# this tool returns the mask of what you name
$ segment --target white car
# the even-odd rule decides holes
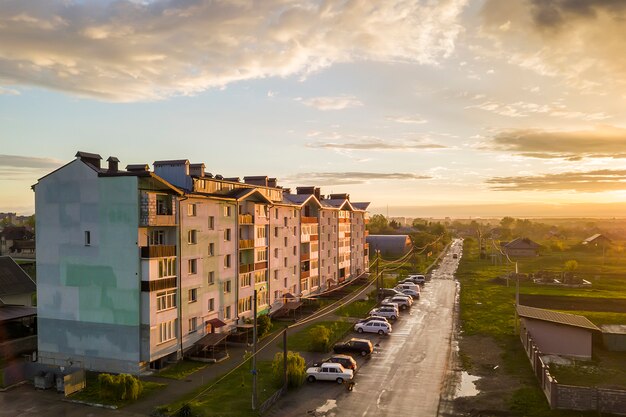
[[[410,275],[404,280],[412,282],[416,284],[425,284],[426,279],[424,275],[418,274],[414,274],[416,275]]]
[[[412,297],[408,296],[395,296],[393,297],[388,297],[383,300],[383,303],[394,303],[398,305],[401,310],[404,310],[412,306],[413,302],[413,301]]]
[[[420,297],[420,292],[413,289],[403,289],[399,291],[408,296],[410,296],[414,299],[419,299]]]
[[[375,315],[384,317],[393,320],[397,319],[399,316],[399,312],[397,309],[390,307],[379,307],[381,308],[376,308],[372,309],[369,313],[369,315]]]
[[[307,381],[314,382],[317,380],[322,380],[335,381],[340,384],[353,378],[353,371],[349,369],[345,369],[340,363],[323,363],[318,367],[312,367],[307,369]]]
[[[371,315],[373,316],[368,316],[367,318],[359,320],[358,323],[364,323],[372,321],[379,321],[383,322],[388,323],[388,322],[387,318],[381,316]]]
[[[362,333],[366,332],[371,333],[377,333],[380,335],[388,334],[392,332],[392,328],[390,324],[380,321],[372,321],[364,323],[356,323],[354,328],[358,333]]]

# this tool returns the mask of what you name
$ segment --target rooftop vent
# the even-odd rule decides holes
[[[149,170],[149,165],[147,164],[131,164],[126,166],[126,170],[130,172],[148,172]]]
[[[86,152],[78,151],[75,156],[76,157],[80,159],[82,161],[89,164],[98,169],[100,169],[100,162],[103,158],[98,154],[88,153]]]
[[[118,158],[113,156],[111,156],[107,159],[108,165],[108,172],[111,173],[116,173],[118,170],[118,166],[119,162],[120,162]]]

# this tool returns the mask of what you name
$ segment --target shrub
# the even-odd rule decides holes
[[[138,378],[128,374],[113,375],[104,373],[98,376],[98,382],[100,389],[100,394],[103,399],[116,400],[136,400],[142,392],[142,385]]]
[[[321,325],[313,326],[309,331],[309,335],[311,340],[312,350],[319,352],[325,352],[329,349],[331,330],[326,327]]]
[[[264,314],[264,315],[259,316],[257,319],[257,330],[259,340],[261,338],[270,332],[272,328],[272,324],[271,320],[269,316]]]
[[[288,385],[289,388],[295,388],[300,386],[304,382],[306,374],[306,366],[305,359],[297,352],[289,351],[287,355],[287,363]],[[272,373],[276,386],[282,386],[284,382],[284,356],[283,352],[277,352],[272,363]]]

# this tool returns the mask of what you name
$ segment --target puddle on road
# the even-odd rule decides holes
[[[332,399],[328,399],[325,404],[315,409],[316,414],[314,415],[323,415],[333,409],[337,407],[337,401]]]
[[[461,372],[461,377],[460,382],[457,386],[455,394],[455,398],[462,397],[469,397],[474,396],[479,394],[480,392],[476,387],[475,382],[481,378],[473,375],[471,375],[465,371]]]

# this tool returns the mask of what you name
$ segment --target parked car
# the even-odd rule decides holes
[[[326,380],[335,381],[341,385],[346,380],[351,380],[353,377],[353,371],[349,369],[345,369],[340,363],[324,363],[318,367],[311,367],[307,369],[307,381],[314,382],[317,380]]]
[[[389,297],[382,301],[384,302],[389,302],[397,304],[400,308],[402,310],[404,310],[412,306],[413,302],[413,301],[412,297],[404,295],[400,296]]]
[[[411,282],[415,284],[421,285],[425,284],[426,279],[424,275],[418,274],[414,274],[416,275],[410,275],[406,278],[399,282]]]
[[[352,338],[349,341],[343,342],[338,343],[333,346],[333,351],[336,353],[357,353],[361,355],[361,356],[365,356],[373,352],[373,347],[370,341],[366,339]]]
[[[387,318],[392,320],[396,320],[399,316],[399,313],[398,309],[391,307],[378,307],[380,308],[375,308],[368,313],[371,315],[379,315]]]
[[[402,283],[398,283],[395,288],[396,289],[400,291],[404,290],[405,289],[413,289],[418,292],[420,292],[420,286],[411,282],[406,282]]]
[[[387,297],[397,295],[403,295],[401,292],[392,288],[380,288],[380,293],[381,293],[383,297]]]
[[[392,332],[392,328],[390,324],[385,322],[377,321],[371,321],[366,323],[356,323],[354,327],[355,331],[362,333],[366,332],[371,333],[378,333],[379,335],[388,334]]]
[[[360,323],[365,323],[371,321],[380,321],[388,323],[388,322],[387,318],[382,316],[371,315],[366,318],[358,321]]]
[[[350,369],[356,372],[357,364],[353,357],[349,355],[338,354],[332,356],[312,365],[314,367],[320,367],[324,363],[338,363],[342,365],[346,369]]]
[[[416,289],[405,289],[401,292],[405,295],[411,296],[414,299],[419,299],[420,297],[420,292],[415,290]]]
[[[401,305],[400,307],[399,303],[392,302],[392,301],[388,299],[383,299],[385,300],[382,300],[379,306],[380,307],[391,307],[397,309],[398,311],[402,310]]]

